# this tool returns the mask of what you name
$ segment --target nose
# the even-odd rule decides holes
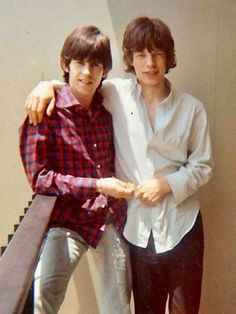
[[[83,68],[83,74],[88,74],[86,75],[91,74],[91,67],[90,63],[86,62],[85,61]]]
[[[152,66],[154,61],[154,59],[151,53],[148,53],[146,57],[146,61],[148,66]]]

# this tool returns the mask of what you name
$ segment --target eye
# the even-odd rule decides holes
[[[95,63],[93,65],[96,67],[100,67],[98,68],[102,67],[102,64],[100,63]]]
[[[145,57],[145,54],[141,52],[136,52],[135,55],[136,57],[141,58]]]
[[[97,62],[93,62],[92,65],[92,67],[96,70],[98,70],[103,69],[103,65],[101,63]]]
[[[153,52],[153,56],[163,56],[166,54],[164,52],[160,50],[160,51]]]
[[[84,63],[84,61],[80,60],[76,60],[75,63],[79,65],[83,65]]]

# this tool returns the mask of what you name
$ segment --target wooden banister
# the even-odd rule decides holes
[[[32,282],[34,272],[38,261],[39,253],[47,228],[51,213],[55,204],[56,197],[36,195],[30,207],[16,231],[7,248],[0,259],[0,313],[5,314],[21,314]]]

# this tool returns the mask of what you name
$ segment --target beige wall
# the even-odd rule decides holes
[[[203,218],[204,216],[206,245],[205,254],[205,266],[201,314],[236,314],[236,278],[234,269],[236,257],[236,190],[235,185],[236,169],[235,165],[236,147],[235,143],[236,133],[235,119],[236,113],[236,91],[234,87],[236,82],[236,0],[202,0],[112,0],[72,0],[68,1],[56,0],[41,1],[31,0],[0,0],[0,63],[1,67],[0,86],[0,122],[1,128],[0,141],[1,159],[0,170],[1,178],[0,185],[1,213],[0,226],[0,244],[5,243],[8,234],[29,200],[31,193],[24,176],[18,155],[17,140],[17,129],[24,115],[23,104],[28,91],[41,79],[60,78],[61,74],[58,63],[60,48],[66,35],[78,25],[95,24],[111,37],[114,57],[114,69],[112,75],[122,75],[122,64],[119,49],[122,33],[127,23],[134,17],[141,15],[159,16],[169,25],[176,40],[176,45],[178,65],[169,76],[176,86],[193,94],[205,103],[211,125],[215,162],[215,174],[210,184],[201,191]],[[70,288],[61,313],[72,313],[93,314],[97,313],[91,271],[93,262],[85,257],[82,268],[77,270],[70,283]]]

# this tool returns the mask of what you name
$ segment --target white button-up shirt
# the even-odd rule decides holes
[[[165,198],[154,206],[149,207],[139,200],[133,198],[128,201],[128,217],[124,232],[125,239],[139,247],[146,247],[152,229],[157,254],[168,251],[177,245],[184,236],[194,225],[200,206],[195,192],[210,179],[212,171],[211,147],[206,113],[203,104],[191,95],[171,89],[169,96],[156,107],[154,131],[152,128],[141,93],[141,88],[136,79],[113,79],[103,83],[102,91],[105,97],[105,107],[112,113],[115,140],[116,158],[116,173],[118,178],[138,184],[158,176],[164,176],[168,181],[172,190]]]

